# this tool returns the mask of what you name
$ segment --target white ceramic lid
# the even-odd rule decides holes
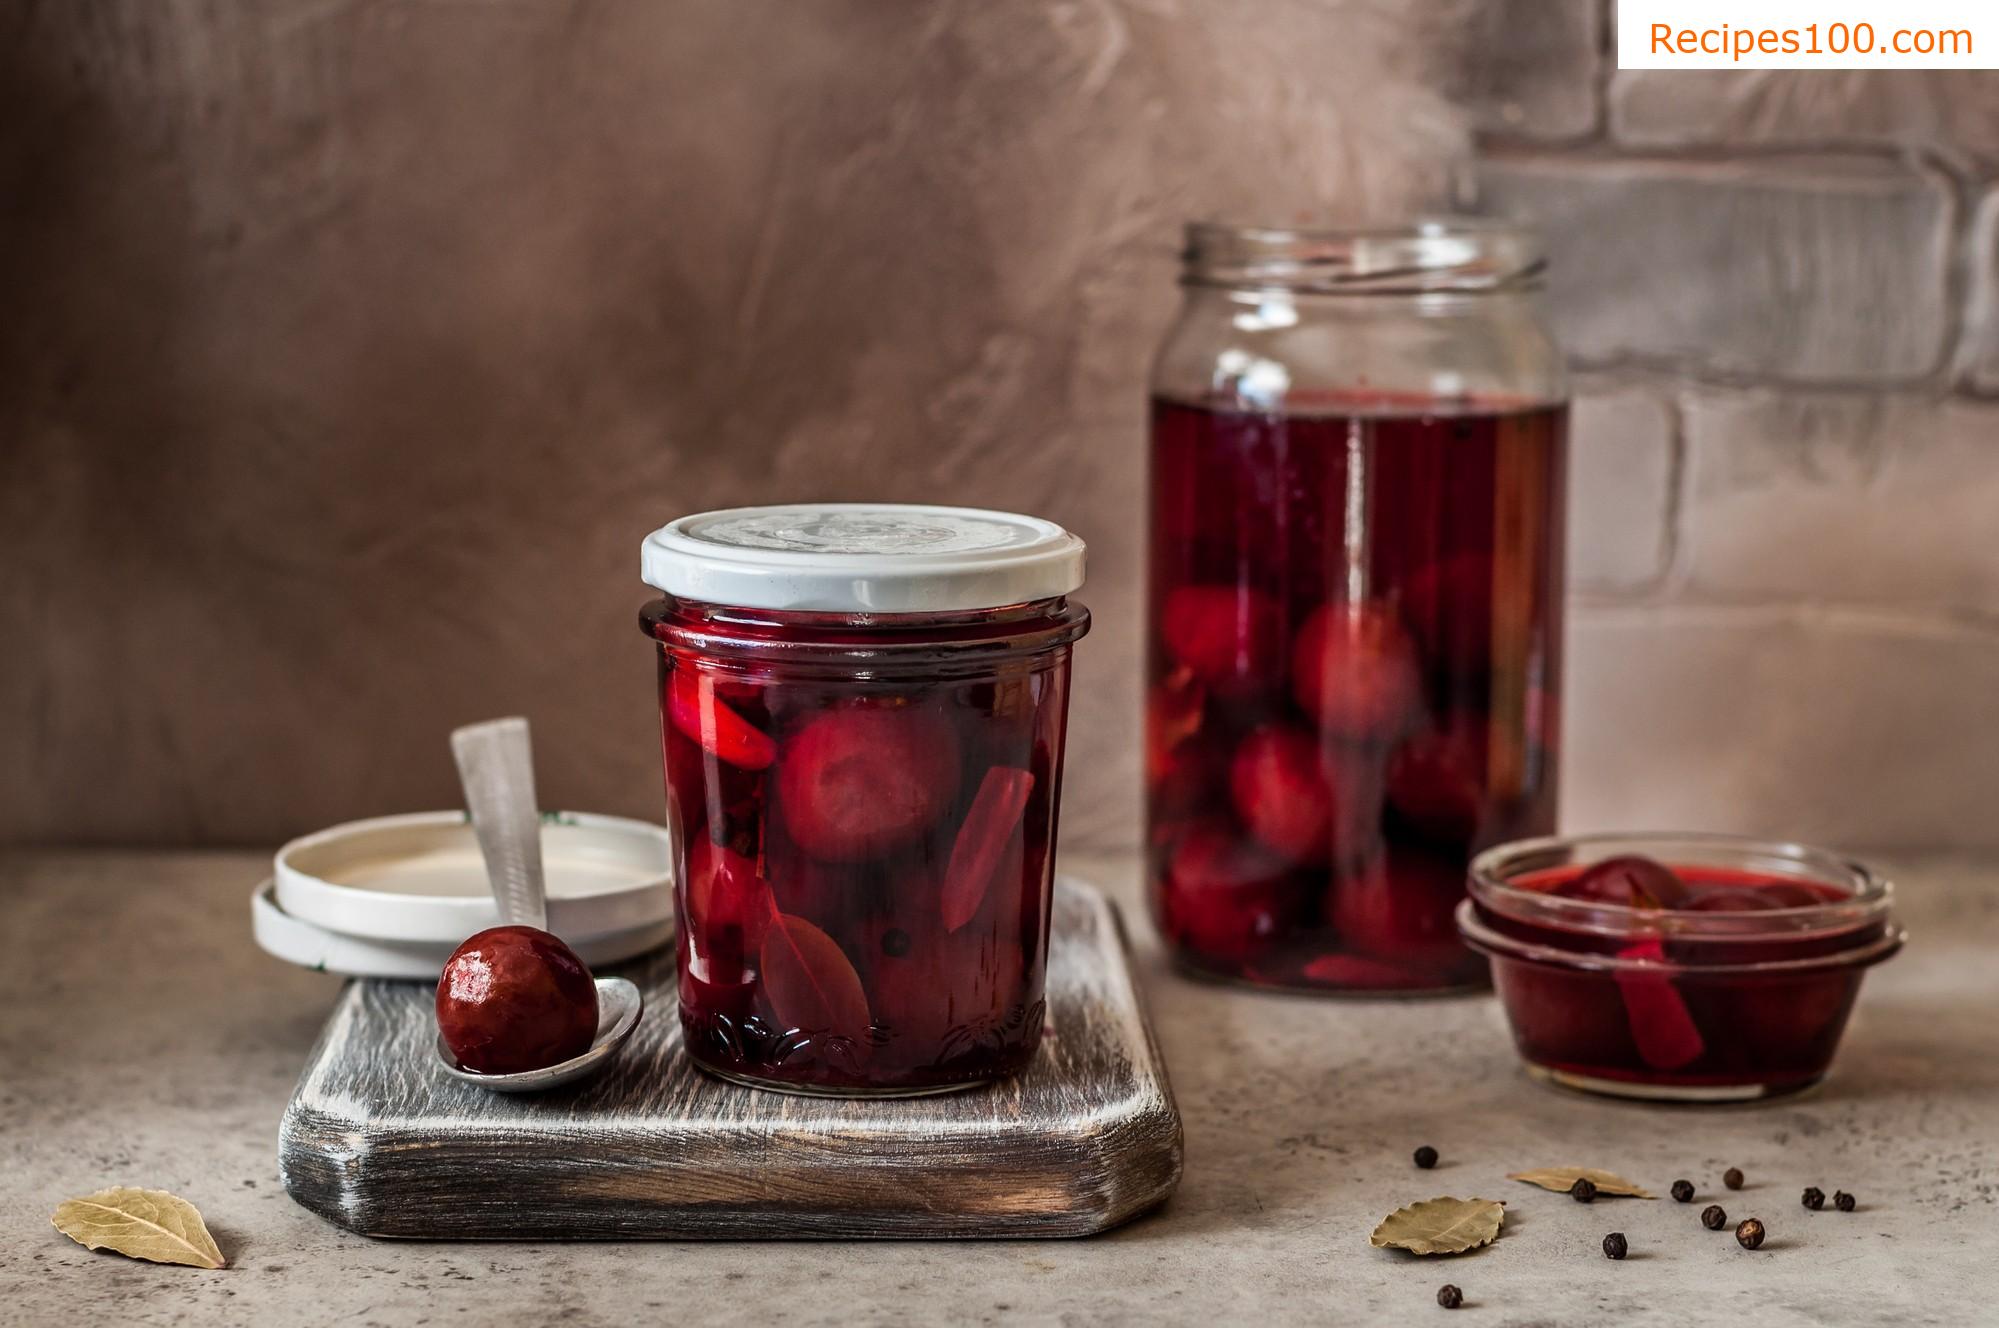
[[[385,941],[458,943],[475,932],[500,924],[477,843],[464,812],[450,811],[390,816],[340,825],[291,841],[275,858],[276,903],[293,918],[344,935]],[[550,930],[571,944],[671,921],[673,905],[670,842],[665,827],[625,818],[580,813],[544,812],[541,834]]]
[[[292,917],[278,906],[273,880],[262,881],[251,898],[253,935],[260,948],[273,956],[308,969],[357,977],[404,979],[435,982],[456,945],[450,942],[405,942],[374,940],[329,931]],[[672,941],[674,930],[671,920],[625,932],[572,942],[572,947],[589,966],[610,965],[640,956]]]
[[[1054,523],[1033,517],[972,508],[904,504],[816,503],[728,509],[681,517],[649,535],[642,546],[642,577],[648,584],[679,598],[750,608],[856,613],[933,612],[996,607],[1067,595],[1083,584],[1084,541]]]

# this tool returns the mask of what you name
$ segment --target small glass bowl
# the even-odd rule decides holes
[[[1729,836],[1690,834],[1606,834],[1521,840],[1487,850],[1471,862],[1469,896],[1457,911],[1458,929],[1468,945],[1491,958],[1494,984],[1530,1074],[1561,1086],[1622,1097],[1685,1102],[1744,1101],[1801,1091],[1821,1080],[1839,1043],[1866,969],[1899,951],[1906,935],[1891,915],[1892,886],[1866,867],[1822,849]],[[1820,902],[1743,912],[1642,908],[1550,893],[1549,887],[1611,857],[1648,857],[1711,889],[1783,887],[1787,898],[1816,893]]]

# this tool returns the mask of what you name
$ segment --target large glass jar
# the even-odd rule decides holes
[[[648,537],[642,554],[646,581],[666,593],[642,612],[642,626],[658,647],[663,756],[677,864],[679,1010],[687,1053],[706,1071],[753,1086],[827,1095],[896,1096],[963,1088],[1020,1070],[1038,1048],[1072,643],[1088,629],[1088,612],[1065,598],[1081,584],[1083,543],[1049,521],[966,508],[823,504],[739,509],[681,518]]]
[[[1342,992],[1421,992],[1484,983],[1485,962],[1461,945],[1453,920],[1473,851],[1554,828],[1563,586],[1566,397],[1561,358],[1536,309],[1542,257],[1531,233],[1491,222],[1448,220],[1367,232],[1194,226],[1188,232],[1182,312],[1160,351],[1153,377],[1147,751],[1149,881],[1155,918],[1181,963],[1211,974],[1268,986]]]

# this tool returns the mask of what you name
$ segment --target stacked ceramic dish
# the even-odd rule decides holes
[[[254,935],[260,947],[278,958],[316,970],[350,975],[435,981],[450,953],[468,936],[500,923],[477,842],[464,812],[412,813],[347,823],[294,840],[277,852],[273,877],[260,884],[251,899]],[[548,900],[548,927],[594,967],[637,957],[670,941],[673,935],[672,871],[668,835],[664,827],[631,819],[583,813],[549,812],[543,814],[542,845]]]

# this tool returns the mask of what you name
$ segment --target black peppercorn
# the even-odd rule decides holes
[[[1843,1191],[1836,1191],[1833,1200],[1836,1210],[1843,1212],[1853,1212],[1857,1202],[1853,1194]]]
[[[1463,1294],[1460,1288],[1452,1284],[1446,1284],[1439,1288],[1436,1298],[1439,1305],[1447,1309],[1456,1309],[1462,1304]]]
[[[1758,1219],[1746,1219],[1736,1229],[1736,1239],[1743,1248],[1753,1250],[1758,1248],[1764,1243],[1765,1231],[1763,1224]]]
[[[1594,1183],[1584,1176],[1575,1180],[1568,1192],[1571,1198],[1580,1203],[1591,1203],[1597,1195],[1597,1188]]]
[[[1804,1189],[1802,1197],[1802,1205],[1808,1209],[1816,1211],[1822,1209],[1826,1200],[1826,1196],[1822,1190],[1815,1186]]]
[[[1725,1187],[1731,1190],[1740,1190],[1744,1182],[1744,1175],[1740,1169],[1732,1167],[1724,1171],[1723,1180]]]
[[[1690,1203],[1694,1197],[1696,1191],[1690,1181],[1683,1179],[1673,1181],[1670,1192],[1673,1198],[1679,1203]]]
[[[1435,1167],[1439,1159],[1438,1151],[1433,1147],[1426,1144],[1417,1148],[1414,1152],[1413,1159],[1416,1167],[1427,1170]]]
[[[1727,1223],[1726,1212],[1718,1205],[1710,1205],[1703,1210],[1701,1217],[1701,1221],[1704,1227],[1712,1231],[1717,1231],[1723,1228]]]
[[[1623,1260],[1628,1252],[1628,1242],[1624,1234],[1620,1232],[1614,1232],[1605,1236],[1602,1242],[1602,1246],[1605,1256],[1613,1260]]]

